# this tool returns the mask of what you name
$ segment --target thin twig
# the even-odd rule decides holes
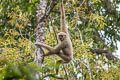
[[[63,68],[65,72],[66,78],[68,80],[68,75],[66,70],[63,64]]]
[[[58,79],[65,79],[61,77],[60,77],[55,74],[48,74],[46,75],[42,78],[48,77],[52,77]]]
[[[92,73],[90,69],[90,65],[88,59],[87,60],[87,66],[90,77],[90,80],[92,80]],[[84,45],[84,43],[81,32],[77,27],[77,23],[75,27],[75,29],[76,27],[80,35],[79,36],[80,39],[83,45]],[[86,0],[84,0],[84,1],[85,1]],[[84,49],[85,49],[85,48],[84,47]],[[85,53],[86,53],[86,52],[85,51]]]
[[[90,69],[90,65],[88,59],[87,60],[87,66],[90,77],[90,80],[92,80],[92,73]],[[84,41],[83,41],[81,32],[78,28],[78,30],[80,34],[80,38],[82,42],[83,46],[84,45]],[[86,53],[86,52],[85,51],[85,53]]]
[[[82,7],[82,6],[86,0],[85,0],[81,3],[80,7]]]
[[[53,29],[54,35],[55,33],[55,37],[57,41],[58,44],[57,34],[55,30],[55,27],[53,25],[51,17],[50,16],[51,25]]]

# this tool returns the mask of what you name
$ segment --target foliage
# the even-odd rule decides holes
[[[18,64],[11,64],[7,66],[2,70],[1,74],[0,72],[1,76],[0,74],[0,80],[13,80],[13,79],[17,80],[15,79],[20,80],[38,80],[33,73],[36,73],[34,72],[39,70],[35,68],[37,67],[33,64],[32,65]]]
[[[108,0],[91,0],[85,1],[82,5],[82,0],[64,0],[65,9],[66,13],[66,18],[68,22],[70,35],[73,44],[74,54],[74,59],[68,64],[61,64],[63,65],[56,64],[56,61],[59,60],[59,57],[55,56],[46,57],[44,63],[38,67],[38,65],[32,63],[34,58],[34,47],[33,43],[35,42],[36,14],[36,12],[38,4],[38,0],[0,0],[0,80],[8,80],[12,79],[19,80],[38,80],[42,79],[44,80],[48,79],[51,80],[55,80],[58,78],[62,77],[69,80],[118,80],[120,76],[119,77],[120,74],[119,61],[109,60],[103,55],[97,55],[90,52],[91,47],[92,48],[99,48],[106,49],[112,52],[114,52],[117,48],[117,41],[120,41],[120,35],[119,37],[120,31],[120,10],[119,12],[117,8],[120,1],[120,0],[112,0],[112,3]],[[46,21],[46,28],[47,28],[44,33],[45,37],[45,43],[50,45],[51,46],[55,47],[56,43],[57,45],[56,35],[59,31],[60,27],[59,28],[60,23],[59,4],[54,8],[54,9],[47,20]],[[41,74],[39,78],[34,75],[39,72]],[[59,67],[59,71],[58,75],[55,75],[56,71]],[[50,3],[50,0],[48,0],[48,7]],[[46,49],[45,52],[47,52]]]

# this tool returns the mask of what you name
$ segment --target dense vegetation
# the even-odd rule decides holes
[[[71,39],[73,44],[74,52],[74,59],[68,64],[60,65],[56,64],[56,62],[59,58],[56,56],[52,56],[45,58],[44,63],[40,65],[34,63],[34,47],[36,28],[36,14],[37,8],[39,1],[37,0],[0,0],[0,80],[44,80],[49,79],[47,80],[52,80],[60,78],[64,78],[67,80],[119,80],[120,78],[120,66],[119,59],[113,55],[111,54],[117,50],[117,41],[120,41],[120,10],[118,10],[118,6],[120,5],[120,0],[64,0],[65,9],[66,13],[66,18],[68,22]],[[44,32],[45,39],[45,43],[50,45],[54,47],[57,44],[56,35],[59,31],[60,27],[60,20],[59,1],[58,3],[51,12],[46,20],[46,29]],[[59,67],[59,71],[58,75],[55,75],[55,69]],[[47,5],[49,6],[51,0],[47,0]]]

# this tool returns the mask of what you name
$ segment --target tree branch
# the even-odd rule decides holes
[[[64,73],[65,71],[66,80],[69,80],[68,77],[67,71],[66,70],[63,64]]]
[[[49,7],[46,9],[46,13],[42,16],[44,17],[40,17],[42,18],[38,21],[39,24],[42,20],[43,21],[48,17],[50,13],[53,9],[55,6],[56,4],[57,6],[58,0],[52,0]]]
[[[111,53],[109,51],[97,48],[98,49],[91,49],[90,51],[93,53],[95,53],[99,55],[99,54],[104,55],[105,55],[107,59],[112,60],[117,59],[115,60],[120,60]]]

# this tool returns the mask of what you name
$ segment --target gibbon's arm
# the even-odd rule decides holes
[[[60,50],[66,47],[66,43],[64,42],[59,43],[55,48],[55,51],[59,52]]]
[[[60,43],[54,48],[50,46],[43,43],[37,42],[34,44],[40,47],[43,47],[44,48],[51,52],[56,53],[57,53],[62,49],[65,47],[65,43],[60,42],[62,43]]]
[[[63,2],[63,0],[61,0],[61,5],[60,6],[61,10],[60,8],[61,14],[61,26],[60,24],[61,28],[61,31],[67,33],[68,33],[67,24],[66,23],[65,16],[65,12]]]
[[[34,44],[40,47],[43,47],[49,51],[53,51],[54,49],[54,48],[50,46],[40,42],[37,42]]]

